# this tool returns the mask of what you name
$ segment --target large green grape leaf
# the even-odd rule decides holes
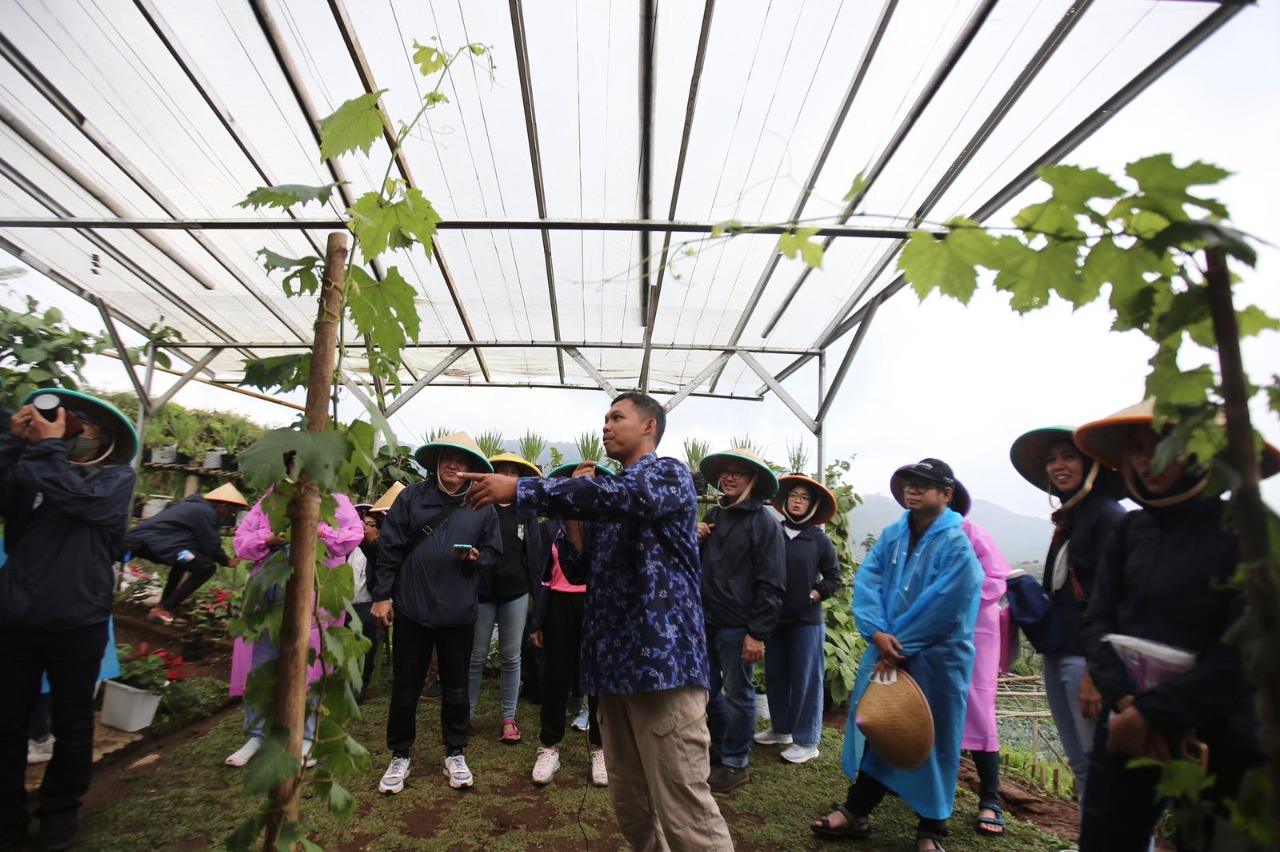
[[[360,267],[351,267],[351,281],[355,286],[348,289],[348,306],[359,333],[368,335],[373,346],[393,362],[398,361],[400,352],[406,342],[416,340],[421,325],[414,301],[416,290],[402,278],[397,267],[388,267],[382,281],[376,281]]]
[[[418,189],[410,187],[404,190],[398,201],[387,200],[380,193],[370,192],[360,197],[348,211],[352,217],[351,227],[360,243],[361,250],[366,260],[371,260],[390,248],[402,248],[410,246],[416,241],[421,243],[430,255],[430,245],[440,218],[432,205]]]
[[[798,228],[793,231],[780,236],[778,247],[783,254],[790,259],[798,257],[811,268],[820,269],[823,263],[824,249],[821,243],[812,240],[818,229],[814,228]]]
[[[320,120],[319,125],[321,133],[321,157],[325,160],[358,149],[367,155],[373,143],[383,131],[383,119],[378,107],[379,97],[387,90],[383,89],[356,97],[345,102],[332,114]]]
[[[966,305],[976,289],[976,266],[995,268],[1000,264],[1000,255],[994,238],[970,220],[956,219],[945,223],[952,229],[944,239],[935,238],[932,234],[918,231],[910,234],[898,261],[898,267],[922,301],[934,288]]]
[[[305,204],[312,201],[327,202],[331,196],[333,191],[340,184],[336,182],[319,186],[312,186],[296,184],[285,184],[258,188],[250,192],[236,207],[257,209],[267,207],[287,209],[295,204]]]
[[[262,490],[286,477],[284,454],[295,451],[292,473],[293,478],[306,477],[324,491],[330,491],[339,485],[337,476],[340,466],[351,456],[351,448],[347,437],[337,430],[314,433],[291,429],[276,429],[268,432],[239,456],[241,470],[247,483],[254,489]]]
[[[1158,212],[1172,220],[1185,220],[1191,217],[1184,205],[1191,204],[1205,210],[1217,217],[1228,218],[1227,209],[1218,201],[1191,195],[1188,190],[1191,186],[1216,184],[1231,174],[1227,170],[1197,160],[1184,168],[1175,165],[1171,154],[1166,153],[1145,158],[1129,164],[1125,172],[1138,183],[1145,200],[1145,208]]]

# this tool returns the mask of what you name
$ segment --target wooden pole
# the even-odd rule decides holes
[[[1280,594],[1277,590],[1276,563],[1272,556],[1267,525],[1266,509],[1261,497],[1259,462],[1248,407],[1249,390],[1240,352],[1238,325],[1233,303],[1230,277],[1224,253],[1210,248],[1206,254],[1206,282],[1215,339],[1219,357],[1230,462],[1239,476],[1239,483],[1233,493],[1234,519],[1239,546],[1246,606],[1256,620],[1259,635],[1247,641],[1265,643],[1273,656],[1280,645]],[[1262,743],[1268,755],[1273,810],[1280,814],[1280,677],[1272,663],[1258,684],[1262,723]]]
[[[302,736],[307,708],[307,662],[314,604],[316,546],[321,497],[318,489],[303,472],[296,478],[297,490],[287,509],[291,532],[290,560],[293,572],[284,592],[284,614],[280,633],[278,675],[275,696],[275,720],[289,727],[288,750],[301,759]],[[329,234],[325,270],[314,337],[305,413],[307,432],[324,432],[328,426],[328,396],[335,369],[338,334],[343,305],[347,241],[344,233]],[[301,772],[276,787],[270,795],[274,806],[267,822],[263,848],[275,851],[283,825],[298,820],[298,796],[302,779]]]

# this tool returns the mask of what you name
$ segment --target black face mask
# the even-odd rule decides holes
[[[82,457],[89,453],[96,451],[101,445],[101,439],[91,437],[81,434],[66,441],[68,450],[68,458],[74,460]]]

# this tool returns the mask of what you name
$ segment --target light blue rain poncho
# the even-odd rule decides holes
[[[856,573],[853,612],[859,632],[868,639],[878,631],[897,637],[906,660],[900,667],[917,681],[931,708],[935,731],[934,749],[924,765],[910,772],[894,769],[870,748],[855,722],[855,712],[849,712],[842,767],[851,780],[861,769],[897,793],[921,818],[947,819],[952,812],[974,655],[973,637],[984,573],[962,528],[963,516],[948,508],[932,522],[908,558],[910,512],[884,531]],[[870,644],[861,661],[850,708],[856,708],[880,656],[874,644]]]

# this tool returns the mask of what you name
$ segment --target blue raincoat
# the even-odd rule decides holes
[[[973,639],[984,573],[962,528],[963,516],[948,508],[928,527],[909,557],[909,512],[884,531],[856,573],[853,612],[859,632],[868,639],[878,631],[897,637],[906,660],[900,667],[917,681],[931,708],[935,731],[934,749],[924,765],[908,773],[892,767],[870,749],[855,722],[855,712],[848,713],[842,768],[851,779],[861,769],[894,791],[923,818],[946,819],[952,812],[974,655]],[[862,658],[850,706],[855,709],[868,684],[880,654],[872,643]]]

